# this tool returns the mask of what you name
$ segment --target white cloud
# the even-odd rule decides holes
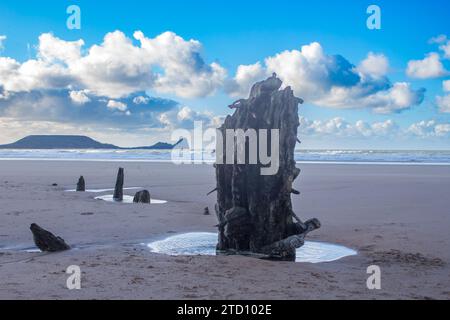
[[[136,92],[151,91],[159,93],[173,94],[182,97],[201,97],[211,94],[223,85],[226,77],[226,71],[217,63],[206,64],[201,53],[201,44],[195,40],[187,41],[171,32],[166,32],[154,38],[146,38],[142,32],[135,32],[134,36],[141,44],[136,46],[132,40],[119,30],[105,35],[102,43],[91,47],[83,54],[84,40],[66,41],[47,33],[42,34],[39,38],[38,53],[36,58],[20,63],[13,59],[5,57],[0,57],[0,85],[5,91],[18,92],[25,92],[44,89],[50,90],[67,88],[81,90],[88,90],[91,94],[116,99],[125,97]]]
[[[446,92],[450,92],[450,80],[447,80],[443,81],[443,90]]]
[[[99,96],[105,96],[115,99],[126,96],[134,92],[150,89],[153,83],[155,75],[151,72],[152,61],[151,57],[147,57],[141,48],[133,45],[132,41],[119,31],[115,31],[105,35],[103,43],[99,45],[93,45],[89,50],[87,54],[79,59],[69,62],[68,66],[72,74],[76,74],[83,86]]]
[[[44,33],[39,36],[38,55],[39,58],[50,63],[57,62],[71,63],[81,58],[81,49],[84,45],[84,40],[72,41],[65,41],[58,38],[49,33]]]
[[[139,92],[154,92],[190,98],[206,96],[225,86],[226,91],[234,96],[246,96],[252,84],[275,71],[286,84],[292,86],[296,95],[313,104],[334,108],[370,108],[377,112],[385,113],[402,111],[422,102],[424,90],[412,90],[409,84],[401,83],[391,84],[385,76],[389,68],[388,60],[384,55],[371,53],[356,67],[341,56],[325,54],[321,45],[316,42],[304,46],[299,50],[286,51],[265,59],[264,64],[258,62],[252,65],[242,65],[238,67],[235,77],[227,81],[227,72],[217,63],[207,64],[202,56],[202,44],[195,40],[186,40],[171,32],[165,32],[154,38],[148,38],[140,31],[134,32],[134,41],[118,30],[105,35],[103,42],[84,50],[84,40],[66,41],[47,33],[40,35],[37,57],[21,63],[11,58],[0,57],[0,78],[1,98],[9,97],[10,93],[29,92],[36,90],[68,90],[76,92],[88,92],[91,100],[93,96],[104,97],[108,100],[118,100]],[[134,104],[145,104],[145,100],[137,97]]]
[[[8,37],[4,35],[0,35],[0,51],[4,49],[4,42],[7,38]]]
[[[417,136],[428,136],[434,133],[434,129],[436,124],[436,122],[432,120],[428,121],[421,121],[417,123],[412,124],[408,129],[408,133],[409,132]]]
[[[438,136],[445,136],[449,135],[450,137],[450,124],[448,123],[444,123],[446,124],[437,124],[435,127],[435,134]]]
[[[356,107],[363,107],[372,109],[374,113],[386,114],[406,110],[415,105],[419,105],[423,100],[424,96],[424,89],[418,90],[413,90],[409,83],[399,82],[383,90],[367,93],[367,88],[365,89],[358,86],[349,88],[341,87],[335,87],[331,88],[329,93],[322,98],[316,100],[315,104],[337,108],[345,108],[351,106]]]
[[[260,62],[258,62],[252,65],[240,65],[237,69],[236,75],[233,80],[228,85],[227,92],[234,97],[247,97],[249,94],[251,86],[255,83],[263,79],[267,74]]]
[[[180,121],[191,119],[195,119],[194,118],[196,114],[193,110],[187,107],[183,107],[178,113],[177,116]]]
[[[407,132],[416,136],[424,138],[429,137],[443,137],[450,136],[450,124],[446,123],[438,123],[434,120],[427,121],[422,121],[412,124],[407,130]]]
[[[328,91],[332,88],[333,84],[330,78],[330,72],[335,64],[332,58],[325,55],[320,44],[316,42],[304,46],[300,50],[285,51],[265,60],[267,68],[270,72],[277,72],[286,85],[290,85],[299,96],[307,101],[314,101],[326,95]],[[357,83],[358,79],[357,75],[353,74],[353,83]],[[352,70],[346,70],[351,74]]]
[[[388,139],[411,137],[434,138],[444,138],[450,135],[450,124],[446,123],[439,123],[433,120],[421,121],[412,124],[405,128],[400,128],[393,120],[389,119],[384,121],[369,123],[363,120],[359,120],[353,123],[349,122],[342,118],[338,117],[326,120],[309,120],[300,116],[300,121],[299,134],[305,136],[317,137],[350,138],[366,138],[371,139],[378,138],[383,139],[390,138]]]
[[[107,104],[107,107],[111,109],[118,110],[123,112],[127,111],[127,107],[128,108],[126,104],[122,102],[113,100],[109,100]]]
[[[443,51],[444,55],[444,58],[449,59],[450,59],[450,40],[446,35],[442,34],[440,35],[439,35],[430,39],[429,42],[431,44],[440,44],[439,49]]]
[[[430,53],[422,60],[412,60],[408,62],[407,70],[406,71],[407,75],[413,78],[422,79],[436,78],[439,77],[444,76],[448,73],[445,69],[440,59],[439,54],[435,53]]]
[[[440,44],[446,41],[447,40],[447,36],[443,34],[439,35],[430,39],[429,42],[431,44]]]
[[[309,135],[325,136],[328,135],[342,137],[383,137],[391,135],[397,131],[398,127],[392,120],[387,120],[383,122],[375,122],[370,124],[362,120],[356,121],[355,123],[351,123],[342,118],[338,117],[327,120],[309,120],[301,116],[300,121],[300,134]]]
[[[411,106],[420,104],[423,99],[423,91],[420,95],[419,91],[413,91],[411,88],[409,83],[400,82],[395,84],[388,90],[379,92],[367,98],[367,105],[371,105],[376,113],[386,114],[401,111],[407,109]]]
[[[91,101],[89,97],[87,96],[87,92],[83,90],[81,91],[71,91],[70,90],[69,95],[71,99],[75,104],[82,105],[87,103]]]
[[[341,56],[326,54],[319,43],[312,43],[297,50],[285,51],[254,64],[239,66],[233,79],[226,80],[226,71],[216,63],[207,64],[202,56],[202,45],[197,40],[186,40],[169,31],[154,38],[146,38],[142,32],[135,32],[133,41],[120,31],[106,34],[102,43],[85,49],[83,40],[66,41],[49,34],[42,34],[39,38],[38,53],[36,57],[22,63],[7,57],[0,57],[0,117],[22,118],[29,119],[33,117],[64,122],[85,123],[101,122],[104,128],[119,127],[136,130],[161,128],[191,127],[194,121],[203,121],[206,126],[217,127],[223,119],[210,113],[196,111],[188,107],[180,107],[173,101],[158,101],[145,95],[147,91],[172,94],[182,97],[199,97],[211,94],[225,85],[228,93],[238,96],[246,96],[252,84],[273,72],[277,73],[286,86],[290,85],[298,96],[313,104],[333,108],[369,108],[378,113],[398,112],[422,103],[424,90],[413,90],[409,83],[399,82],[391,84],[386,76],[389,69],[388,58],[381,54],[370,53],[357,67]],[[342,118],[312,121],[302,118],[302,131],[312,134],[367,137],[387,136],[399,130],[393,121],[370,123],[361,120],[351,124]],[[435,136],[447,130],[445,124],[434,124]],[[439,97],[438,103],[448,107],[441,107],[441,111],[449,107],[447,97]],[[73,108],[74,104],[86,105],[90,108]]]
[[[186,106],[177,109],[173,109],[167,112],[162,113],[159,117],[159,121],[164,127],[172,129],[177,128],[192,128],[195,121],[201,121],[205,128],[212,127],[216,128],[220,125],[221,121],[221,117],[216,116],[209,112],[202,112],[196,111]]]
[[[373,124],[372,125],[372,130],[375,135],[379,135],[384,136],[388,135],[395,131],[397,129],[397,125],[391,120],[390,119],[383,122],[377,122]]]
[[[206,64],[201,55],[202,46],[199,41],[193,40],[187,41],[172,32],[166,32],[152,39],[146,38],[140,30],[134,33],[135,39],[139,40],[143,51],[146,56],[152,57],[160,67],[164,69],[164,73],[157,74],[154,85],[156,91],[162,93],[174,93],[182,97],[197,97],[209,95],[222,86],[227,75],[225,69],[216,63]]]
[[[76,125],[88,125],[103,130],[110,128],[115,128],[124,132],[136,132],[143,129],[149,129],[162,128],[162,124],[159,120],[159,114],[179,109],[179,105],[176,101],[166,99],[149,97],[149,102],[145,105],[137,105],[133,103],[133,99],[138,95],[120,99],[107,99],[93,95],[89,92],[72,90],[54,90],[52,91],[35,91],[19,93],[12,93],[5,99],[0,98],[0,118],[13,118],[20,120],[48,121],[64,123],[70,123]],[[85,102],[84,107],[76,107],[82,105],[76,103],[73,99],[78,100],[78,102]],[[86,101],[84,96],[88,97],[90,101]]]
[[[29,60],[21,64],[15,60],[7,57],[0,57],[0,86],[2,86],[5,91],[16,92],[28,92],[33,90],[50,89],[60,89],[68,87],[74,80],[69,73],[64,67],[57,64],[49,64],[41,60]]]
[[[389,69],[389,61],[384,55],[371,53],[356,67],[340,55],[327,55],[319,43],[315,42],[304,46],[299,50],[284,51],[271,57],[266,58],[264,67],[259,63],[252,65],[240,65],[230,87],[233,95],[248,93],[253,81],[274,72],[283,80],[283,86],[291,86],[297,96],[314,105],[332,108],[369,108],[378,113],[399,112],[421,103],[424,97],[424,90],[413,90],[408,83],[391,83],[385,76]]]
[[[438,105],[439,109],[440,112],[445,113],[450,113],[450,94],[448,94],[444,96],[437,96],[436,99],[436,104]]]
[[[358,67],[358,71],[365,75],[368,75],[377,78],[381,77],[386,76],[389,70],[389,62],[386,56],[382,54],[375,54],[370,52],[365,60],[362,61]]]
[[[444,56],[446,59],[450,59],[450,41],[449,39],[446,43],[446,44],[441,45],[439,48],[444,52]]]

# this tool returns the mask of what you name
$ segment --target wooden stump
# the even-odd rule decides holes
[[[124,176],[124,170],[123,168],[119,168],[116,181],[114,193],[113,198],[116,201],[123,201],[123,194]]]
[[[151,202],[151,196],[149,191],[148,190],[144,190],[136,193],[133,200],[134,203],[139,203],[150,204]]]
[[[76,191],[79,192],[85,192],[85,181],[83,176],[81,176],[78,181],[77,184]]]
[[[219,129],[224,139],[223,143],[217,146],[216,150],[224,149],[216,164],[217,202],[215,208],[219,223],[219,239],[217,247],[218,252],[231,253],[248,252],[270,258],[291,261],[295,260],[296,249],[302,246],[307,233],[320,227],[320,223],[316,218],[303,224],[293,212],[290,193],[299,194],[293,187],[293,183],[300,173],[294,158],[294,150],[298,139],[297,132],[299,124],[298,105],[304,101],[294,96],[290,87],[280,90],[283,82],[274,75],[266,80],[255,84],[252,88],[249,99],[240,99],[229,107],[236,110],[233,115],[226,118],[224,123]],[[267,144],[267,150],[270,150],[271,142],[269,135],[272,129],[278,129],[279,137],[279,171],[272,175],[261,175],[261,168],[267,167],[260,163],[256,164],[243,163],[226,164],[227,129],[245,131],[252,128],[257,132],[266,128],[269,141],[259,141],[261,136],[257,136],[259,151],[262,142]],[[248,139],[238,146],[237,139],[233,138],[234,150],[250,150]],[[247,161],[249,156],[247,151]]]
[[[34,241],[36,245],[41,251],[46,252],[56,252],[60,251],[69,250],[70,246],[66,244],[64,240],[59,237],[54,235],[48,231],[34,223],[30,225],[30,229],[33,234]]]

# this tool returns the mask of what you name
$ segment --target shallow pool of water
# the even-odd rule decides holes
[[[122,203],[129,204],[133,204],[134,202],[133,203],[134,196],[124,195],[123,196],[123,201],[116,201],[113,199],[113,195],[105,195],[101,196],[95,197],[96,200],[101,200],[109,202]],[[152,199],[151,200],[151,204],[164,204],[168,202],[164,200]]]
[[[218,236],[216,233],[195,232],[171,236],[163,240],[156,241],[146,244],[149,249],[155,253],[165,254],[174,256],[185,255],[216,255],[216,247]],[[298,249],[296,253],[296,262],[318,263],[335,261],[348,256],[352,256],[358,253],[354,250],[343,246],[328,243],[318,242],[306,241],[304,246]]]
[[[105,189],[86,189],[85,192],[90,193],[101,193],[105,192],[114,191],[114,188],[109,188]],[[128,188],[123,188],[123,190],[133,190],[144,189],[141,187],[126,187]],[[70,189],[68,190],[64,190],[67,192],[77,192],[76,189]]]

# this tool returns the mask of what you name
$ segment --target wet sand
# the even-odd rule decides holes
[[[212,213],[216,195],[205,196],[214,186],[214,169],[208,165],[174,165],[169,163],[62,161],[0,161],[0,299],[429,299],[450,299],[450,196],[450,166],[300,164],[302,174],[295,187],[303,193],[293,197],[294,210],[303,219],[318,217],[323,227],[310,235],[307,239],[344,245],[358,251],[358,255],[327,263],[311,264],[266,261],[243,257],[173,257],[151,253],[142,243],[179,233],[196,231],[215,232],[216,217],[202,215],[207,205]],[[153,198],[167,200],[166,204],[151,205],[119,204],[93,199],[98,196],[111,193],[77,193],[64,191],[74,188],[79,175],[85,175],[87,189],[113,189],[118,166],[125,167],[125,187],[143,187],[149,190]],[[53,254],[24,252],[19,249],[33,247],[29,225],[34,222],[64,238],[75,250]],[[366,289],[367,267],[373,264],[380,265],[382,273],[382,289],[374,291]],[[66,289],[66,267],[79,264],[82,271],[82,290]],[[135,190],[125,190],[125,194],[134,195]]]

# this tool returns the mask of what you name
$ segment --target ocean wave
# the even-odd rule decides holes
[[[450,151],[427,151],[419,150],[407,151],[403,150],[399,151],[391,150],[295,150],[295,160],[299,162],[329,162],[388,163],[450,163]],[[172,150],[123,150],[95,149],[33,150],[24,150],[12,149],[10,150],[0,150],[0,159],[38,159],[91,160],[131,160],[170,161],[172,158]],[[187,155],[193,160],[203,160],[210,162],[215,160],[215,154],[208,151],[202,152],[196,151],[192,151]]]

